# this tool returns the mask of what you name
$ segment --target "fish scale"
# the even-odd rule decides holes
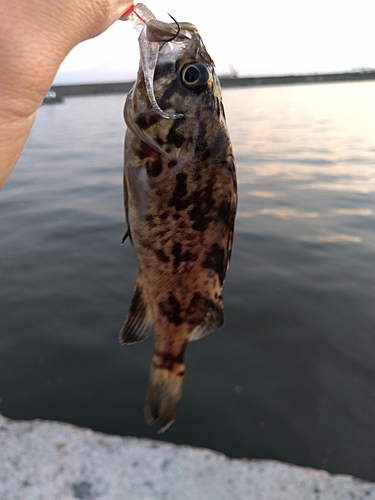
[[[128,231],[137,256],[139,271],[131,306],[119,336],[122,343],[133,343],[145,339],[153,326],[155,341],[155,349],[151,364],[149,386],[145,404],[145,416],[148,423],[157,422],[159,432],[165,431],[174,420],[182,392],[185,375],[184,353],[188,341],[198,340],[224,324],[222,289],[230,258],[237,201],[237,195],[234,156],[226,124],[219,81],[214,70],[214,65],[204,46],[197,29],[191,23],[180,23],[178,31],[175,24],[151,20],[145,26],[146,33],[141,33],[140,49],[152,52],[144,45],[146,40],[153,44],[159,43],[151,98],[150,86],[146,86],[143,54],[136,82],[126,101],[124,115],[127,126],[125,145],[124,194]]]

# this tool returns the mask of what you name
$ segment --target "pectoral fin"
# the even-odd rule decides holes
[[[200,339],[207,335],[213,331],[222,327],[224,323],[223,302],[221,294],[216,301],[210,300],[207,301],[207,308],[204,316],[201,322],[193,331],[189,338],[189,341],[195,341]]]
[[[129,344],[139,342],[147,338],[152,327],[152,319],[148,304],[141,283],[140,277],[138,276],[133,297],[128,314],[120,332],[119,338],[120,342]]]

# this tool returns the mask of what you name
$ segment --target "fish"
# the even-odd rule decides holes
[[[138,265],[138,274],[130,307],[120,333],[120,343],[131,344],[144,340],[154,329],[154,351],[150,368],[149,385],[144,408],[146,423],[157,423],[157,432],[163,432],[174,422],[181,397],[185,378],[184,355],[188,342],[198,340],[224,325],[222,290],[231,255],[237,200],[237,189],[234,154],[226,122],[220,83],[215,71],[215,66],[204,45],[198,30],[192,23],[165,23],[152,18],[146,24],[139,37],[141,60],[136,81],[125,102],[124,117],[127,127],[125,138],[124,184],[124,202],[128,228],[126,233],[134,248]]]

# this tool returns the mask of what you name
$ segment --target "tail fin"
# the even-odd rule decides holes
[[[182,393],[185,375],[185,367],[184,363],[178,362],[174,362],[172,367],[165,368],[158,363],[155,354],[151,363],[150,372],[149,386],[144,408],[146,423],[153,424],[156,420],[158,424],[158,432],[162,434],[174,421],[178,406]]]

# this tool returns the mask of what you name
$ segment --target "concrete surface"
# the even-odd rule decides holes
[[[273,461],[229,459],[223,455],[209,450],[169,444],[148,440],[106,435],[66,424],[46,421],[12,421],[0,416],[0,500],[71,500],[75,499],[142,500],[345,500],[375,500],[375,484],[361,481],[348,476],[331,475],[325,472],[293,466]]]

